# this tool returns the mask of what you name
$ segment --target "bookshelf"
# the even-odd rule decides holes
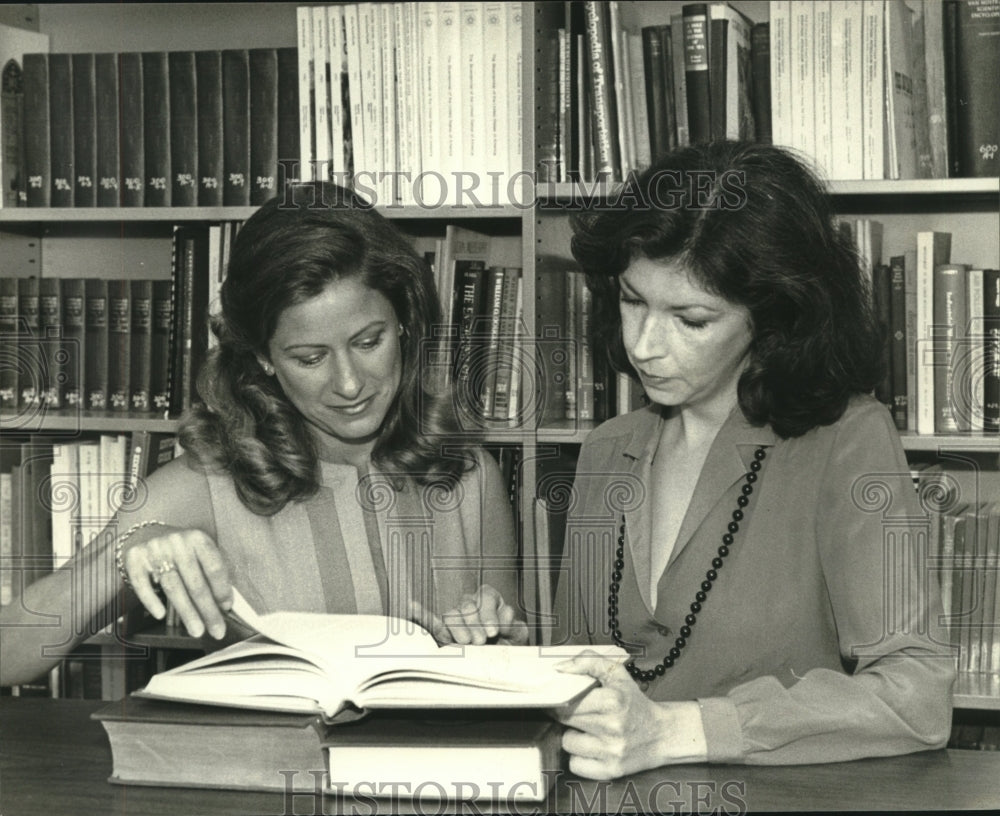
[[[296,43],[296,3],[187,4],[182,15],[169,3],[117,4],[46,4],[26,7],[41,31],[50,34],[52,52],[224,49],[231,47],[294,47]],[[917,229],[942,229],[953,233],[955,245],[988,264],[1000,258],[1000,182],[996,179],[831,181],[830,186],[839,210],[846,216],[879,218],[886,226],[885,258],[899,251]],[[45,239],[58,239],[63,256],[81,256],[86,264],[96,264],[101,246],[125,253],[132,244],[149,248],[161,274],[169,274],[169,234],[174,225],[243,221],[256,209],[251,207],[24,208],[0,210],[0,256],[9,251],[39,252],[39,268],[45,268],[37,243]],[[535,289],[541,277],[550,273],[553,260],[568,258],[568,219],[566,203],[602,198],[612,193],[614,185],[587,183],[533,183],[525,177],[521,200],[531,205],[443,206],[432,211],[413,206],[383,207],[383,212],[413,234],[433,234],[449,223],[459,223],[492,235],[521,237],[524,290],[524,322],[530,329],[537,326]],[[487,432],[489,443],[521,447],[519,531],[525,563],[547,564],[551,556],[536,537],[535,490],[546,459],[577,450],[595,424],[589,420],[570,420]],[[543,34],[562,11],[562,3],[525,3],[522,80],[526,93],[522,113],[523,167],[531,169],[541,148],[538,138],[544,115],[534,103]],[[0,415],[0,430],[22,434],[70,434],[125,433],[137,430],[176,431],[178,418],[87,412],[80,414],[49,413],[13,428],[10,415]],[[933,458],[942,451],[957,450],[974,454],[987,468],[1000,471],[1000,453],[996,437],[940,435],[924,436],[903,432],[903,447],[915,457]],[[658,22],[681,10],[682,2],[620,2],[623,23],[633,29]],[[956,692],[956,706],[971,709],[1000,709],[1000,696],[995,683],[966,681]],[[523,573],[522,600],[539,637],[546,606],[545,582],[530,568]],[[146,638],[142,643],[155,649],[189,647],[190,641],[169,633]],[[732,4],[756,22],[768,19],[769,3],[736,1]],[[526,348],[527,361],[534,362],[535,348]],[[110,646],[98,637],[95,645]]]

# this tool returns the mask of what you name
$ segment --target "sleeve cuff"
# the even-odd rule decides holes
[[[698,698],[707,748],[707,760],[712,763],[734,763],[744,761],[745,757],[742,744],[742,731],[735,704],[729,697]]]

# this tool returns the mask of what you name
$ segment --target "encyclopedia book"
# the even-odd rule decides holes
[[[283,611],[259,616],[236,591],[231,616],[256,634],[245,640],[153,676],[145,688],[135,693],[139,697],[251,709],[315,713],[328,722],[355,719],[368,710],[386,709],[551,708],[572,702],[597,683],[590,676],[562,673],[554,667],[561,661],[586,650],[624,661],[627,653],[616,647],[484,645],[480,646],[438,645],[430,633],[410,621],[375,615],[335,615]]]

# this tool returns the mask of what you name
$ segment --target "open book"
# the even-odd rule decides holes
[[[329,721],[351,717],[366,709],[435,708],[549,708],[569,703],[597,683],[592,677],[560,672],[554,667],[562,660],[589,649],[621,661],[628,655],[618,647],[484,645],[480,646],[438,645],[430,633],[411,621],[377,615],[334,615],[296,612],[256,613],[236,591],[231,615],[257,634],[246,640],[154,676],[137,696],[178,701],[278,711],[315,712]]]

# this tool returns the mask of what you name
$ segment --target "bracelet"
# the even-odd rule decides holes
[[[149,519],[132,525],[121,535],[117,537],[114,550],[116,563],[119,574],[125,586],[132,586],[123,561],[123,545],[134,533],[143,528],[156,525],[165,527],[169,526],[164,522],[154,519]]]

